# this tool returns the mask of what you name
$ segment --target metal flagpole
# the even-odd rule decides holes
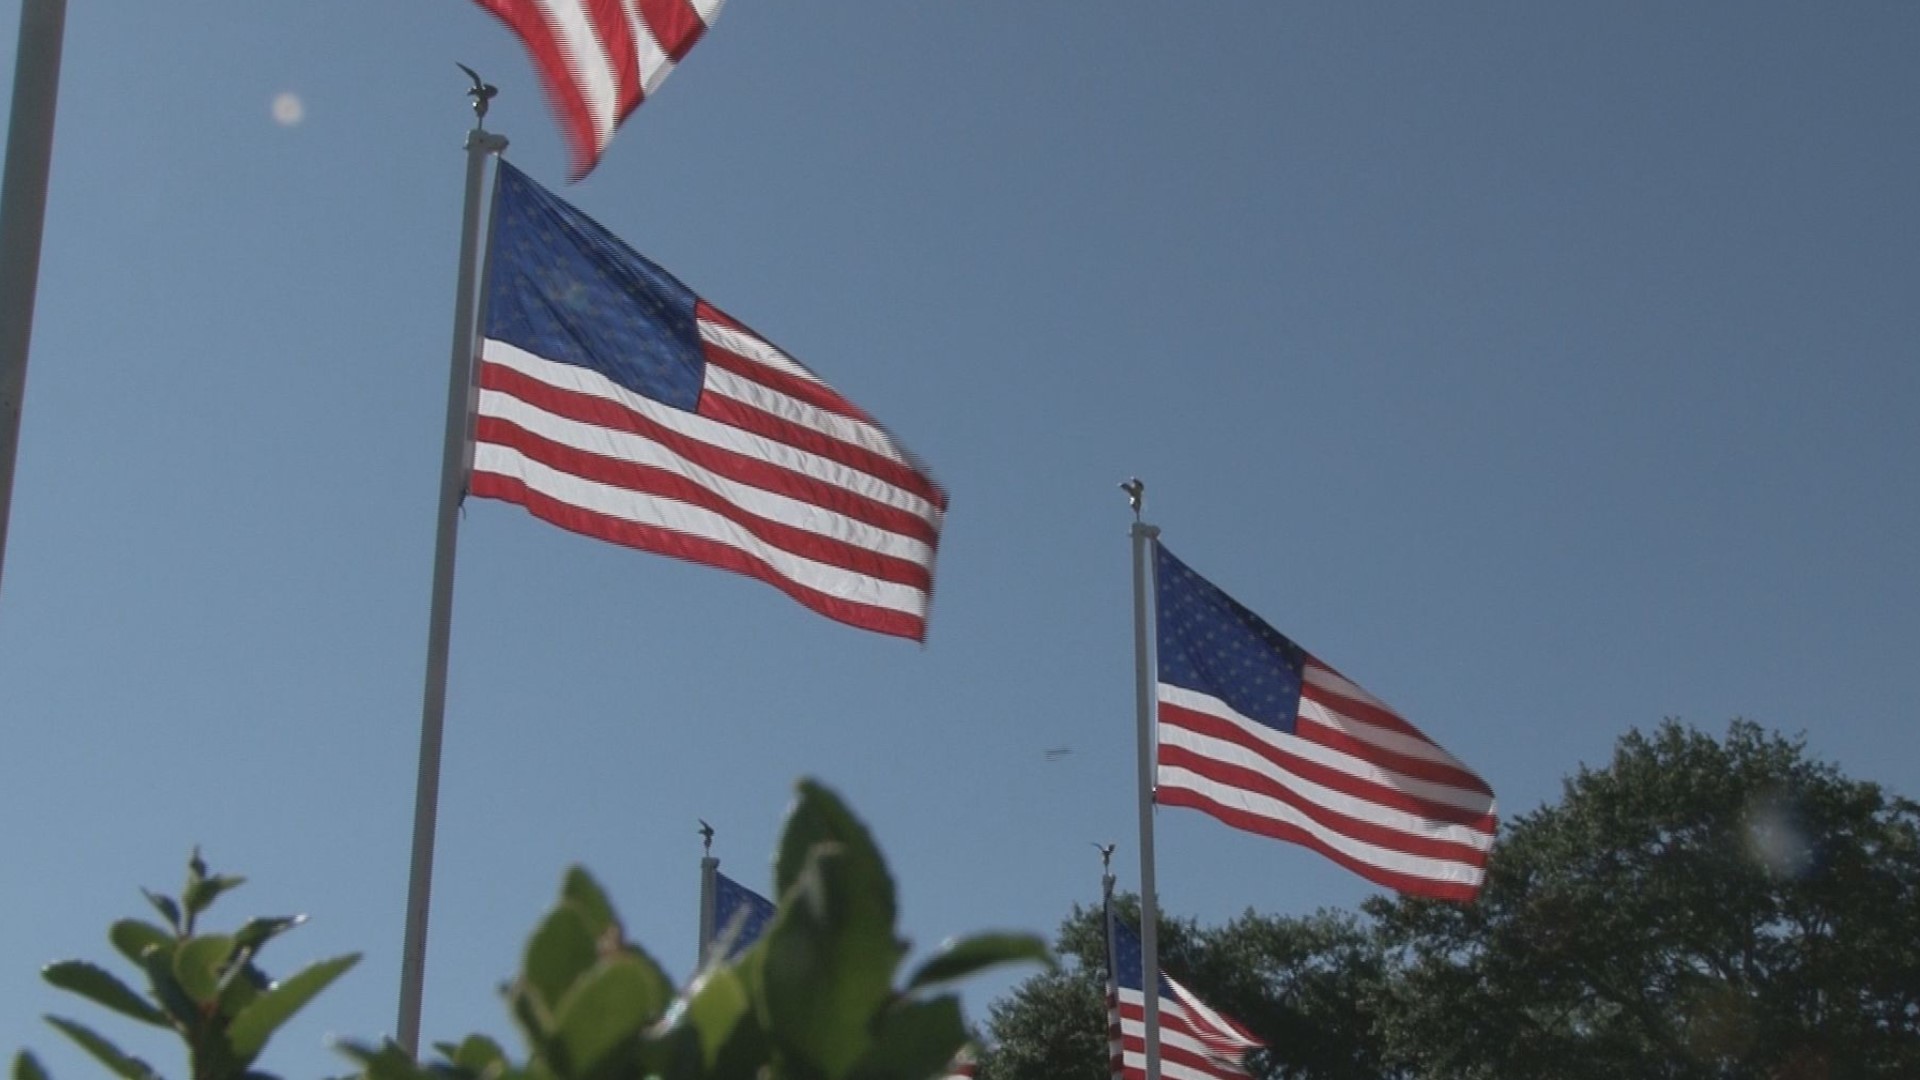
[[[716,924],[716,878],[719,859],[710,855],[714,829],[702,819],[700,833],[703,839],[703,857],[701,861],[699,928],[699,940],[696,954],[698,967],[704,968],[709,960],[709,952],[717,930]]]
[[[1145,1028],[1146,1080],[1160,1080],[1159,971],[1157,952],[1157,901],[1154,878],[1152,721],[1153,675],[1149,664],[1147,614],[1147,596],[1151,586],[1150,549],[1160,530],[1140,520],[1145,485],[1136,477],[1120,485],[1128,495],[1135,518],[1132,528],[1134,639],[1136,677],[1139,830],[1140,836],[1142,977]]]
[[[418,1052],[447,675],[452,595],[460,503],[465,491],[472,420],[471,400],[477,294],[477,263],[480,195],[486,158],[507,148],[507,138],[484,130],[484,118],[494,89],[473,75],[474,88],[470,91],[478,121],[466,140],[467,165],[452,348],[445,425],[413,835],[396,1040],[410,1056]]]
[[[40,257],[64,31],[66,0],[24,0],[21,10],[3,189],[0,193],[0,564],[3,568]]]
[[[1109,1005],[1111,1080],[1122,1080],[1124,1073],[1124,1032],[1119,1010],[1117,967],[1114,945],[1114,914],[1112,905],[1115,882],[1111,867],[1111,858],[1115,848],[1114,844],[1101,845],[1096,842],[1095,847],[1101,852],[1103,909],[1107,965],[1106,984]]]

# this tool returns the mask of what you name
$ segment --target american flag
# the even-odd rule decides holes
[[[724,959],[731,960],[752,947],[766,931],[776,914],[776,907],[773,902],[716,871],[715,875],[713,928],[716,941],[727,949]],[[712,942],[702,942],[702,956]]]
[[[1159,1012],[1161,1075],[1168,1080],[1230,1080],[1252,1076],[1245,1062],[1248,1054],[1264,1045],[1231,1018],[1213,1009],[1163,971],[1159,974]],[[1133,929],[1111,915],[1107,920],[1110,940],[1109,1030],[1111,1073],[1115,1080],[1142,1080],[1146,1075],[1146,1032],[1142,945]]]
[[[594,167],[619,124],[652,94],[711,26],[725,0],[475,0],[499,19],[520,38],[533,60],[571,151],[574,180],[582,177]]]
[[[1156,544],[1158,687],[1157,803],[1201,809],[1232,826],[1308,846],[1378,884],[1416,895],[1468,901],[1479,892],[1496,826],[1495,797],[1485,782],[1389,707],[1298,646]]]
[[[766,581],[820,614],[862,628],[924,641],[936,549],[948,499],[935,480],[877,423],[785,353],[705,301],[580,212],[502,161],[495,196],[470,493],[521,504],[540,518],[590,536],[741,573]]]

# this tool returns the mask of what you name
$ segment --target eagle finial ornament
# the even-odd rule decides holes
[[[472,80],[473,86],[467,93],[472,100],[472,106],[479,121],[483,121],[488,111],[490,100],[499,93],[497,87],[487,83],[472,69],[463,64],[455,63]]]

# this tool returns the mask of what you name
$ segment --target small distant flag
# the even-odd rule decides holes
[[[1231,1018],[1209,1006],[1163,971],[1158,978],[1161,1075],[1168,1080],[1235,1080],[1252,1076],[1245,1059],[1252,1051],[1265,1046]],[[1118,918],[1109,917],[1109,984],[1108,996],[1111,1073],[1115,1080],[1144,1080],[1146,1073],[1146,1029],[1142,947],[1138,935]]]
[[[1155,543],[1158,680],[1157,803],[1200,809],[1235,827],[1308,846],[1376,883],[1410,894],[1469,901],[1480,891],[1496,827],[1496,801],[1487,783],[1387,706],[1281,634]]]
[[[829,618],[877,632],[924,640],[933,584],[933,565],[948,498],[935,480],[885,429],[791,357],[710,304],[575,208],[504,162],[498,164],[470,493],[520,504],[536,516],[581,534],[756,577]]]
[[[776,914],[776,907],[773,902],[716,871],[714,881],[714,898],[713,939],[701,943],[701,955],[706,956],[713,945],[718,944],[726,948],[724,960],[731,960],[752,947],[766,931]]]
[[[570,150],[573,180],[581,179],[593,168],[621,122],[652,94],[713,24],[725,0],[477,0],[520,38],[536,67]]]

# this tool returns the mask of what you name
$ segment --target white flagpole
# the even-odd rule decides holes
[[[3,189],[0,193],[0,567],[4,561],[38,275],[64,32],[66,0],[24,0],[21,10]]]
[[[507,148],[507,138],[483,130],[484,116],[494,88],[481,84],[476,75],[472,96],[479,121],[466,139],[467,164],[452,349],[447,399],[418,771],[396,1041],[411,1056],[418,1052],[447,674],[452,596],[460,504],[465,492],[472,421],[471,399],[477,295],[477,266],[480,196],[486,158]]]
[[[1150,552],[1160,529],[1140,520],[1145,485],[1135,477],[1120,486],[1127,491],[1135,519],[1131,530],[1134,589],[1134,646],[1136,675],[1139,833],[1140,837],[1142,977],[1145,1028],[1146,1080],[1160,1080],[1159,969],[1157,950],[1157,901],[1154,877],[1153,817],[1153,673],[1150,667],[1147,619],[1147,597],[1151,587]]]

